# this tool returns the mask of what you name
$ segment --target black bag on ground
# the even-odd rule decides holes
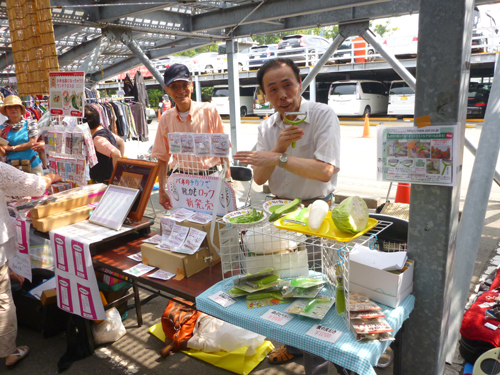
[[[42,283],[46,280],[54,276],[54,272],[49,270],[41,269],[32,269],[32,282],[26,279],[21,287],[13,281],[12,286],[13,297],[16,308],[17,321],[19,325],[38,332],[42,332],[42,336],[45,338],[54,336],[62,332],[66,329],[66,324],[69,314],[58,308],[57,304],[42,305],[41,301],[32,296],[29,291]]]
[[[461,337],[459,341],[459,351],[461,356],[469,363],[474,364],[479,357],[484,353],[491,349],[496,347],[490,343],[482,341],[472,340]]]

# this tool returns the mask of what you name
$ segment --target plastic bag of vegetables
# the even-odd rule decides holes
[[[337,228],[342,231],[355,234],[365,229],[368,223],[369,215],[368,208],[364,200],[357,196],[347,198],[343,201],[332,210],[332,219]]]

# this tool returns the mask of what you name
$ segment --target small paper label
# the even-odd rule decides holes
[[[222,306],[224,307],[228,307],[232,305],[237,302],[237,301],[224,292],[223,291],[219,291],[219,292],[215,294],[208,297],[210,299]]]
[[[143,253],[139,252],[135,254],[133,254],[128,256],[128,258],[138,262],[142,262],[142,254]]]
[[[336,342],[338,339],[342,334],[342,332],[326,327],[319,325],[313,325],[310,330],[306,333],[306,335],[317,338],[321,340],[326,341],[332,343]]]
[[[176,275],[174,274],[160,269],[153,273],[154,274],[147,275],[147,277],[152,278],[160,279],[161,280],[169,280],[169,279],[174,277]]]
[[[261,317],[261,318],[272,322],[282,326],[286,325],[287,323],[293,319],[293,316],[289,314],[271,309],[264,313]]]
[[[496,330],[498,329],[498,326],[496,326],[488,322],[484,324],[484,326],[490,329],[495,331]]]
[[[129,269],[122,271],[124,272],[132,275],[138,277],[143,275],[147,273],[156,268],[157,267],[148,266],[141,263]]]

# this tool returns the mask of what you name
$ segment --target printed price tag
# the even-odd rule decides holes
[[[261,318],[272,322],[282,326],[286,325],[287,323],[293,319],[293,316],[289,314],[270,309],[265,313],[261,316]]]
[[[488,328],[493,330],[497,330],[498,328],[498,326],[496,326],[488,322],[483,325]]]
[[[210,299],[222,306],[224,307],[228,307],[232,305],[237,302],[237,301],[229,296],[229,295],[222,291],[219,291],[219,292],[215,294],[208,297]]]
[[[336,342],[338,339],[342,334],[342,332],[326,327],[319,325],[313,325],[310,330],[306,332],[306,335],[317,338],[321,340],[326,341],[332,343]]]

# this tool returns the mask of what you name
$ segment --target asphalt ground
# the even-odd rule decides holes
[[[168,301],[160,297],[153,300],[142,306],[144,323],[142,327],[137,326],[134,308],[128,311],[129,316],[124,322],[128,333],[115,343],[103,345],[97,348],[93,355],[74,363],[65,373],[78,375],[97,374],[101,375],[116,374],[205,374],[209,375],[230,374],[228,372],[178,352],[161,361],[158,354],[164,344],[148,333],[148,328],[159,321]],[[375,175],[376,127],[370,127],[372,138],[359,138],[363,133],[362,121],[358,121],[357,125],[342,125],[341,130],[342,142],[341,158],[342,162],[339,176],[337,192],[385,199],[389,186],[388,182],[377,181]],[[19,326],[17,345],[29,345],[31,350],[29,356],[8,372],[12,374],[57,374],[57,361],[66,351],[66,338],[64,333],[51,338],[43,339],[39,333]],[[500,215],[500,187],[494,184],[491,193],[477,260],[471,285],[474,286],[484,274],[496,268],[498,264],[497,253],[499,239]],[[252,373],[256,375],[277,375],[304,374],[301,357],[281,365],[271,365],[265,359]],[[256,142],[258,119],[241,125],[238,147],[240,150],[251,149]],[[156,120],[150,126],[150,141],[146,142],[131,141],[126,143],[126,155],[131,158],[136,158],[138,154],[145,153],[154,140],[157,126]],[[473,165],[473,156],[466,150],[464,156],[462,185],[460,190],[461,204],[464,201]],[[252,203],[257,204],[265,200],[266,194],[262,192],[262,186],[252,185]],[[473,128],[467,128],[466,133],[473,143],[477,144],[481,127],[480,123]],[[158,205],[158,195],[152,195],[152,202],[158,215],[165,211]],[[375,369],[378,375],[392,374],[392,367],[385,369]],[[248,187],[236,182],[235,189],[243,191]],[[159,231],[159,217],[157,217],[153,230]],[[148,205],[146,215],[153,215],[152,206]],[[5,364],[0,362],[0,372],[6,371]],[[330,365],[330,375],[336,374],[335,369]],[[396,192],[393,187],[389,197],[394,197]],[[141,299],[145,298],[150,294],[141,292]],[[411,126],[410,122],[399,122]],[[275,346],[281,345],[274,341]]]

